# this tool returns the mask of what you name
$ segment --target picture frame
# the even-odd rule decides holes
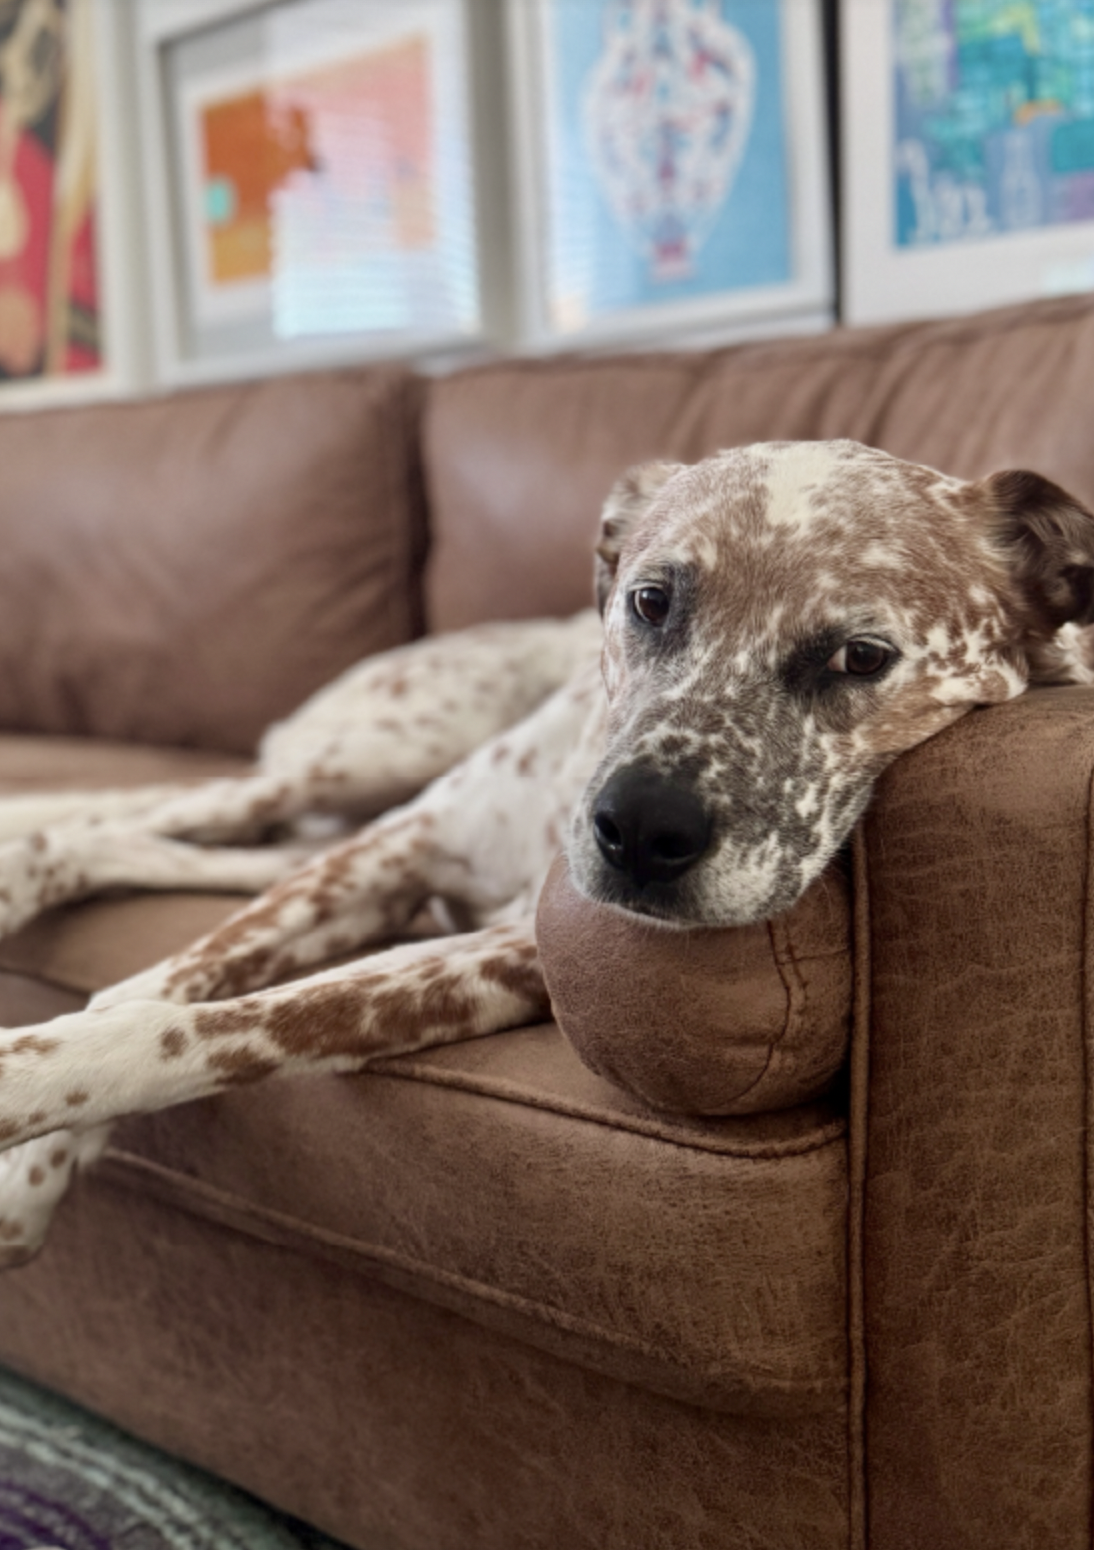
[[[64,60],[61,92],[53,108],[30,102],[17,120],[9,146],[13,164],[0,192],[7,232],[0,282],[8,297],[21,291],[43,310],[43,342],[32,365],[33,333],[21,348],[18,333],[7,335],[8,363],[0,384],[0,410],[31,409],[126,396],[146,383],[149,365],[142,326],[145,294],[137,203],[139,180],[132,129],[136,90],[128,50],[129,0],[70,0],[64,11],[44,5],[22,8],[15,23],[38,33],[25,39],[27,59],[48,57],[49,33],[55,28]],[[37,273],[19,257],[19,240],[39,254]],[[7,308],[7,324],[18,318],[18,303]],[[25,84],[26,75],[16,64],[16,79]]]
[[[1055,81],[1043,101],[1025,99],[1018,77],[1031,78],[1020,30],[978,42],[954,9],[900,8],[895,0],[841,0],[842,214],[842,319],[849,324],[868,324],[968,312],[1038,297],[1094,288],[1094,146],[1080,124],[1078,144],[1067,107]],[[1094,79],[1094,40],[1078,40],[1075,47],[1086,49],[1086,73]],[[1074,52],[1060,38],[1050,45]],[[1015,91],[1003,78],[1015,74]]]
[[[835,314],[821,11],[818,0],[673,0],[671,24],[697,18],[713,84],[697,106],[684,105],[691,124],[669,178],[630,148],[648,142],[659,89],[668,93],[677,112],[681,73],[649,90],[635,85],[626,50],[647,47],[642,32],[666,13],[641,0],[509,0],[517,259],[516,344],[536,351],[673,341],[692,343],[829,326]]]
[[[145,160],[144,196],[150,228],[154,375],[163,386],[222,380],[363,360],[464,351],[481,339],[483,327],[466,0],[295,0],[161,0],[139,10],[138,67]]]

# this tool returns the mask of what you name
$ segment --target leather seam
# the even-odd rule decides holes
[[[800,1025],[804,1012],[805,991],[790,943],[789,929],[782,920],[770,920],[766,923],[773,961],[786,995],[786,1011],[780,1030],[769,1042],[765,1059],[760,1071],[748,1085],[734,1096],[734,1102],[738,1103],[761,1085],[768,1075],[778,1049],[792,1024],[796,1027]],[[782,934],[786,962],[780,957],[779,938]]]
[[[845,1144],[846,1124],[842,1117],[836,1117],[826,1123],[818,1136],[799,1142],[775,1142],[747,1148],[705,1141],[701,1138],[671,1137],[653,1126],[627,1120],[623,1117],[608,1119],[564,1105],[529,1099],[527,1095],[486,1088],[462,1078],[454,1073],[442,1076],[417,1070],[406,1071],[394,1069],[377,1060],[363,1075],[452,1088],[476,1097],[562,1115],[577,1122],[594,1125],[604,1129],[638,1135],[665,1145],[746,1162],[766,1162],[809,1155]]]

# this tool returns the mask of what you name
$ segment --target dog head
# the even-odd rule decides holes
[[[1010,471],[970,484],[848,441],[764,444],[725,452],[696,465],[648,464],[627,473],[608,497],[597,554],[598,588],[605,629],[603,668],[608,700],[607,751],[578,809],[569,849],[573,876],[587,896],[683,924],[732,925],[767,918],[790,907],[845,842],[888,763],[974,708],[1011,699],[1031,682],[1083,676],[1075,667],[1076,629],[1094,620],[1094,518],[1056,486],[1034,474]]]

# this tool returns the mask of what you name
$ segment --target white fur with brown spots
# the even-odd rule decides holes
[[[726,452],[694,466],[647,464],[622,478],[607,500],[597,555],[604,649],[596,619],[492,626],[407,647],[352,670],[267,736],[256,776],[185,790],[15,799],[0,808],[0,931],[11,931],[44,907],[109,886],[267,888],[258,898],[184,953],[94,997],[86,1011],[0,1036],[0,1264],[21,1262],[39,1246],[73,1169],[99,1155],[113,1118],[164,1107],[262,1077],[363,1069],[376,1056],[467,1038],[546,1014],[532,925],[536,894],[557,847],[566,841],[576,882],[589,896],[681,925],[746,923],[787,909],[844,844],[881,771],[897,756],[975,707],[1012,698],[1031,682],[1094,681],[1088,648],[1094,611],[1094,517],[1038,475],[1010,472],[968,484],[848,442],[769,444]],[[279,826],[315,813],[368,824],[302,863],[299,847],[252,844]],[[395,937],[429,904],[439,905],[452,931],[282,984],[278,980]]]

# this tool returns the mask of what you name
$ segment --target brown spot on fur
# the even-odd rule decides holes
[[[262,1026],[263,1020],[252,1007],[227,1004],[198,1012],[195,1016],[194,1028],[200,1038],[211,1038],[253,1032]]]
[[[45,1180],[47,1176],[46,1171],[39,1166],[33,1166],[28,1173],[28,1180],[31,1186],[40,1186]]]
[[[185,1031],[178,1027],[172,1027],[165,1030],[160,1037],[160,1046],[163,1056],[168,1059],[177,1058],[183,1054],[188,1040]]]
[[[10,1052],[17,1054],[27,1053],[48,1054],[56,1050],[59,1046],[59,1041],[54,1038],[44,1038],[38,1035],[28,1034],[16,1038],[10,1046]]]
[[[537,761],[537,757],[535,748],[529,748],[521,757],[517,765],[518,773],[523,776],[530,776],[534,774]]]
[[[23,1224],[17,1221],[0,1218],[0,1240],[10,1243],[23,1236],[25,1232]]]
[[[522,952],[521,957],[526,961],[514,961],[508,958],[487,961],[481,965],[480,972],[484,980],[530,1002],[538,1009],[548,1010],[550,1004],[543,978],[537,962],[529,962]]]
[[[44,1124],[48,1118],[47,1112],[42,1109],[37,1109],[28,1116],[27,1123],[30,1127],[36,1127]]]
[[[65,1095],[65,1102],[67,1106],[75,1108],[85,1105],[90,1100],[90,1094],[84,1090],[75,1090]]]
[[[12,1121],[2,1121],[0,1124],[0,1143],[13,1139],[20,1134],[23,1128],[18,1122]]]
[[[363,1044],[359,1032],[361,1005],[361,993],[351,982],[307,988],[291,1001],[272,1008],[266,1032],[275,1045],[290,1054],[319,1056],[353,1052]]]
[[[69,1154],[66,1148],[60,1147],[54,1150],[50,1155],[49,1160],[50,1165],[53,1169],[57,1170],[65,1166],[69,1160]]]
[[[31,850],[39,853],[45,850],[47,845],[47,841],[44,833],[40,831],[35,831],[29,838],[28,843]]]
[[[261,1055],[253,1049],[245,1047],[231,1050],[219,1050],[210,1055],[208,1062],[209,1069],[215,1072],[226,1085],[244,1084],[256,1081],[273,1073],[278,1069],[277,1061]]]
[[[384,1042],[414,1042],[428,1029],[439,1027],[448,1029],[474,1022],[475,998],[465,987],[458,969],[424,983],[416,973],[404,980],[386,985],[379,981],[362,985],[358,978],[300,990],[293,999],[271,1007],[265,1032],[279,1048],[295,1056],[320,1058],[341,1055],[365,1057]],[[382,1038],[372,1030],[382,1030]]]

